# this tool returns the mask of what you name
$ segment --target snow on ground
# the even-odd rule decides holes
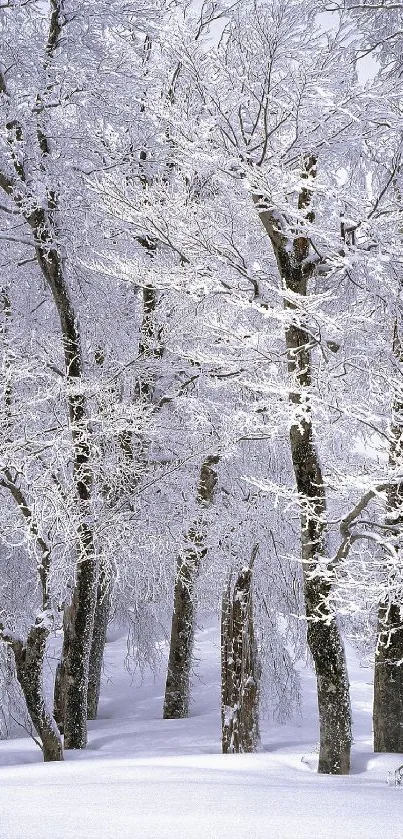
[[[203,839],[380,839],[403,839],[403,787],[387,786],[387,774],[403,762],[403,755],[373,755],[371,749],[371,696],[370,671],[361,669],[352,652],[350,666],[355,738],[351,776],[339,778],[316,775],[317,718],[313,676],[305,672],[302,719],[277,727],[265,720],[262,725],[263,752],[255,755],[220,755],[218,627],[209,622],[198,634],[197,665],[192,713],[188,720],[162,721],[164,672],[141,683],[124,670],[125,638],[113,636],[107,645],[105,679],[99,719],[90,724],[89,746],[85,752],[67,752],[65,764],[42,764],[40,751],[31,740],[21,738],[0,742],[0,839]]]

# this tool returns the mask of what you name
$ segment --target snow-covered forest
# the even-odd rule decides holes
[[[0,321],[1,349],[0,500],[0,766],[28,735],[45,762],[71,759],[86,747],[100,708],[114,694],[103,658],[107,639],[122,639],[114,666],[133,675],[132,706],[154,681],[161,695],[159,735],[165,744],[175,735],[170,721],[191,720],[196,706],[206,712],[200,697],[201,664],[194,641],[200,629],[208,663],[213,645],[221,662],[214,709],[220,717],[222,753],[264,753],[267,730],[315,715],[311,752],[318,742],[318,756],[302,764],[321,775],[349,775],[353,737],[348,652],[374,689],[366,736],[374,755],[385,752],[398,780],[403,744],[403,5],[387,0],[0,0]],[[211,750],[201,722],[192,745],[196,753]],[[71,778],[85,765],[69,763]],[[343,836],[371,836],[345,829]],[[166,837],[158,828],[146,836]]]

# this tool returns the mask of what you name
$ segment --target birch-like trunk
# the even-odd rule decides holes
[[[206,553],[203,516],[194,523],[187,536],[187,545],[183,553],[178,559],[174,588],[174,598],[168,666],[163,713],[163,719],[186,718],[189,714],[190,692],[190,682],[193,652],[196,611],[194,592],[197,581],[201,559]],[[197,497],[199,505],[205,509],[212,503],[217,482],[217,474],[214,468],[219,461],[218,455],[210,455],[204,461],[201,467]]]
[[[313,658],[316,673],[320,731],[319,773],[348,774],[350,768],[351,732],[351,713],[348,678],[344,648],[337,622],[329,604],[332,586],[332,576],[327,545],[326,506],[325,488],[318,454],[314,441],[310,396],[312,377],[311,339],[303,325],[298,299],[307,297],[307,282],[314,272],[314,266],[310,258],[310,244],[306,226],[314,220],[313,212],[308,210],[311,200],[310,184],[316,173],[316,159],[312,157],[305,159],[302,177],[306,182],[299,195],[298,208],[302,213],[307,210],[300,235],[284,231],[278,218],[266,205],[263,197],[255,194],[254,199],[263,226],[271,241],[282,283],[286,316],[285,331],[290,387],[289,397],[294,417],[290,430],[290,449],[301,512],[301,542],[308,645]]]
[[[239,574],[233,589],[230,581],[223,599],[221,625],[221,701],[222,747],[223,753],[255,752],[259,746],[259,695],[260,665],[254,633],[252,599],[252,567],[245,567]]]

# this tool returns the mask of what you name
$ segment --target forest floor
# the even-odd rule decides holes
[[[267,720],[262,722],[262,752],[252,755],[221,755],[220,744],[218,627],[208,620],[197,636],[197,655],[193,705],[189,720],[162,721],[164,674],[131,677],[124,667],[126,641],[119,633],[112,634],[106,649],[105,677],[98,721],[90,723],[89,745],[85,752],[68,752],[64,764],[42,764],[40,751],[32,740],[21,736],[0,743],[0,839],[177,839],[361,839],[403,839],[403,788],[388,784],[388,773],[403,763],[403,755],[374,755],[371,750],[371,712],[372,690],[369,669],[361,669],[355,655],[351,652],[350,671],[354,721],[354,741],[351,776],[347,777],[317,776],[317,717],[313,675],[307,670],[303,672],[303,716],[281,727]]]

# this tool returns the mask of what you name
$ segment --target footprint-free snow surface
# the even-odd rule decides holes
[[[68,752],[63,764],[43,764],[36,744],[22,737],[0,742],[0,839],[195,839],[399,839],[403,839],[403,788],[387,785],[388,773],[403,763],[403,755],[373,755],[371,748],[371,700],[370,670],[360,668],[355,656],[351,653],[350,672],[354,720],[352,774],[348,777],[317,776],[317,718],[313,677],[307,670],[303,675],[304,696],[301,718],[282,727],[262,721],[263,747],[259,754],[222,756],[220,748],[218,628],[210,621],[197,635],[197,657],[193,709],[188,720],[162,721],[164,672],[141,683],[124,669],[125,638],[113,636],[107,645],[104,683],[99,719],[89,724],[89,744],[86,752]]]

